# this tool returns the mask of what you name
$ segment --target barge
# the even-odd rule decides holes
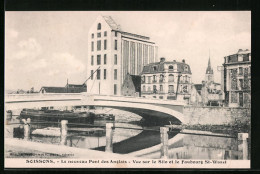
[[[51,110],[46,110],[28,109],[23,109],[20,114],[20,120],[30,118],[32,122],[38,122],[42,121],[47,122],[59,122],[62,120],[68,120],[69,123],[88,123],[93,124],[94,122],[95,114],[91,112],[77,112],[69,111]]]

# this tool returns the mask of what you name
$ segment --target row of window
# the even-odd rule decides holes
[[[238,73],[239,75],[243,75],[246,74],[251,75],[251,66],[250,66],[247,68],[239,67],[239,72]]]
[[[101,78],[101,70],[99,69],[96,71],[97,75],[96,73],[97,80],[100,80]],[[103,79],[106,80],[107,78],[107,71],[105,68],[103,71]],[[114,69],[114,80],[117,80],[117,69]],[[94,70],[91,70],[91,80],[95,79],[94,78],[94,72],[95,74]]]
[[[97,43],[97,51],[100,51],[101,49],[101,40],[98,40]],[[104,50],[107,50],[107,40],[104,40]],[[117,50],[117,40],[114,40],[114,50]],[[94,41],[92,41],[91,44],[91,51],[94,51]]]
[[[173,65],[169,65],[168,68],[169,71],[173,71],[174,69]],[[156,67],[155,65],[153,68],[153,71],[157,71],[158,69],[157,65]],[[188,71],[188,66],[184,66],[184,71],[188,72],[186,71]]]
[[[149,83],[153,82],[153,83],[158,81],[157,78],[157,76],[155,75],[151,76],[147,76],[147,83]],[[187,75],[183,76],[179,79],[183,82],[185,82],[189,83],[190,81],[190,77]],[[174,76],[173,74],[169,74],[168,78],[168,82],[174,82]],[[165,82],[165,77],[164,75],[160,75],[159,80],[159,82]],[[142,83],[145,83],[146,81],[146,76],[142,76]],[[175,76],[178,77],[178,75]]]
[[[101,32],[97,32],[97,38],[101,38],[101,34],[102,36]],[[104,32],[103,36],[106,37],[107,37],[107,31],[104,31]],[[91,35],[92,40],[93,38],[94,40],[95,35],[93,32]],[[117,33],[115,30],[114,35],[116,37],[117,37]]]
[[[179,87],[179,92],[182,93],[188,93],[188,86],[186,85],[182,86],[181,84]],[[147,91],[149,92],[158,93],[157,86],[155,85],[153,85],[153,89],[152,91],[150,86],[148,86]],[[168,85],[168,93],[174,93],[174,85]],[[164,91],[163,86],[164,85],[160,85],[159,90],[159,92],[163,92]],[[146,90],[146,86],[144,85],[142,89],[142,92],[145,92]]]
[[[101,36],[101,32],[98,32],[97,34],[97,38],[100,38]],[[107,35],[107,31],[104,31],[104,37],[108,36]],[[93,40],[94,37],[94,33],[92,33],[91,37]]]
[[[97,65],[101,65],[101,55],[97,55]],[[117,54],[114,54],[114,65],[117,65]],[[107,63],[107,54],[104,54],[104,65],[108,64]],[[94,65],[94,57],[92,54],[91,59],[91,65]]]

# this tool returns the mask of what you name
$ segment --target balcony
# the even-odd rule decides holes
[[[170,90],[169,89],[168,94],[175,94],[174,90]]]
[[[157,80],[154,80],[151,82],[156,83],[157,83]]]

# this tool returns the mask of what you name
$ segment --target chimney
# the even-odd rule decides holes
[[[182,62],[185,63],[185,59],[183,59]]]
[[[163,58],[162,56],[160,59],[160,62],[164,62],[165,60],[164,56]]]

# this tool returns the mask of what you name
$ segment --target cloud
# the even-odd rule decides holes
[[[74,57],[75,56],[68,53],[54,53],[51,58],[47,63],[48,66],[50,66],[48,75],[53,75],[58,74],[60,73],[69,75],[83,72],[85,69],[85,65],[79,60]]]
[[[32,60],[34,59],[41,54],[41,50],[42,50],[41,46],[35,38],[29,38],[29,39],[21,41],[18,44],[18,50],[16,54],[14,54],[13,58],[15,59]]]

